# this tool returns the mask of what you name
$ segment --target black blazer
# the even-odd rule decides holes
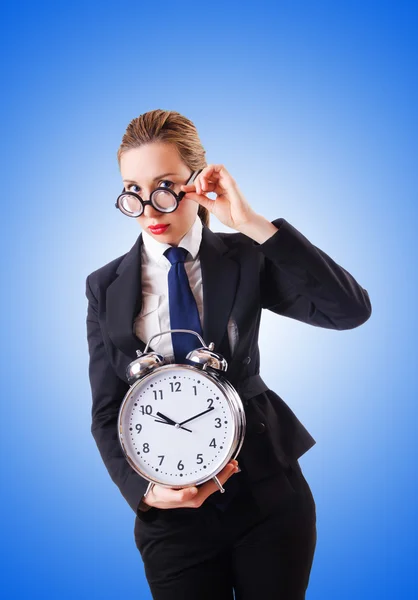
[[[244,403],[247,425],[245,438],[238,459],[251,485],[274,474],[297,459],[316,443],[314,439],[283,400],[263,382],[259,374],[260,367],[258,337],[262,308],[319,327],[341,330],[354,328],[364,323],[371,315],[371,304],[367,291],[359,285],[350,273],[336,263],[283,218],[271,221],[279,230],[261,245],[242,233],[216,233],[203,226],[200,256],[202,273],[204,313],[203,338],[206,344],[214,342],[214,350],[222,354],[228,362],[228,370],[223,374],[237,389]],[[89,374],[92,396],[92,418],[91,431],[110,476],[137,516],[143,520],[153,520],[158,509],[154,507],[145,512],[137,508],[148,485],[147,481],[134,471],[124,457],[117,435],[117,421],[120,404],[129,387],[126,377],[126,367],[137,357],[136,349],[145,350],[146,341],[136,337],[132,324],[142,305],[141,280],[142,232],[128,252],[89,274],[86,280],[86,293],[88,304],[86,324],[89,354]],[[238,342],[231,356],[227,333],[228,318],[234,319],[238,329]]]

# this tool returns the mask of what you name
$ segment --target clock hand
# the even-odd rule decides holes
[[[176,425],[176,422],[163,414],[164,413],[159,412],[155,413],[160,417],[166,421],[170,424],[172,425]]]
[[[174,426],[178,428],[181,428],[187,431],[192,432],[191,430],[181,426],[183,424],[178,424],[174,421],[160,412],[155,413],[160,417],[166,421],[160,421],[156,419],[154,419],[158,422],[160,422],[168,424]]]
[[[166,422],[166,421],[155,419],[155,421],[160,423],[165,424],[172,426],[171,423]],[[180,428],[187,431],[192,433],[192,430],[189,429],[185,427],[178,427]]]
[[[181,426],[185,423],[186,423],[196,418],[213,410],[214,410],[214,407],[212,407],[208,409],[186,420],[178,424]]]
[[[157,422],[158,422],[171,425],[177,425],[176,423],[167,417],[158,412],[157,414],[167,420],[157,419],[153,419]],[[148,416],[154,417],[156,416],[155,414],[145,413]],[[192,432],[191,430],[184,427],[180,427],[183,429],[187,431]]]

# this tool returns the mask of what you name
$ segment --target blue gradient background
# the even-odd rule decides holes
[[[87,306],[84,290],[86,274],[128,251],[141,231],[137,223],[115,212],[114,201],[122,186],[115,154],[129,120],[153,108],[176,109],[196,123],[209,161],[225,164],[254,208],[270,220],[282,216],[353,275],[370,294],[374,314],[362,327],[346,331],[325,330],[263,311],[260,343],[263,379],[282,396],[318,442],[300,461],[317,503],[318,541],[307,597],[311,600],[410,599],[416,597],[417,522],[416,513],[416,329],[417,105],[417,10],[407,2],[312,2],[175,4],[142,5],[124,1],[116,3],[18,3],[4,7],[1,32],[2,64],[2,285],[3,378],[1,455],[2,503],[2,595],[8,599],[75,599],[151,598],[133,535],[134,514],[107,473],[90,432],[90,394],[85,321]],[[229,230],[212,217],[213,231]]]

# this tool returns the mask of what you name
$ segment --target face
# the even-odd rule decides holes
[[[160,142],[153,142],[134,149],[130,149],[122,153],[120,161],[120,169],[125,190],[134,192],[140,195],[143,200],[149,200],[151,192],[158,187],[166,187],[172,190],[177,194],[181,191],[180,186],[186,183],[192,171],[181,159],[174,145]],[[182,238],[189,230],[195,221],[199,205],[193,200],[183,198],[174,212],[170,213],[161,213],[151,205],[147,205],[142,215],[136,218],[141,228],[158,241],[177,246]],[[169,225],[163,233],[153,233],[149,226],[161,225]]]

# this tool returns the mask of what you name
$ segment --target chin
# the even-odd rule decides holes
[[[164,242],[164,243],[172,245],[177,245],[177,238],[174,238],[174,237],[171,231],[170,234],[167,232],[160,234],[155,234],[151,233],[148,229],[148,231],[156,241]]]

